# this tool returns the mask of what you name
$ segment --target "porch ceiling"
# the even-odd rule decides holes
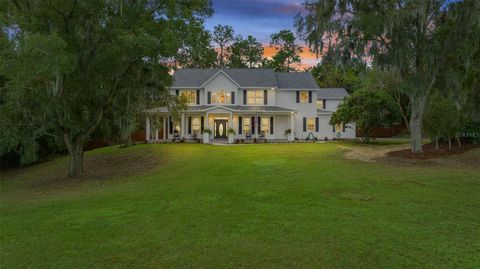
[[[207,112],[211,110],[217,110],[219,109],[224,110],[229,113],[231,112],[238,113],[263,113],[261,112],[270,113],[290,113],[296,111],[291,109],[275,106],[251,106],[229,105],[211,105],[209,106],[188,106],[185,112],[189,113],[200,112]],[[153,108],[145,110],[146,113],[168,113],[168,107],[159,107],[157,108]]]

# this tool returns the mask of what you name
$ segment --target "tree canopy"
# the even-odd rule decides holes
[[[1,39],[0,73],[4,75],[6,82],[2,90],[1,122],[2,128],[0,150],[4,152],[13,149],[22,151],[23,163],[32,162],[35,158],[38,136],[47,135],[63,140],[70,154],[69,176],[76,176],[83,171],[83,146],[92,133],[101,125],[126,124],[118,119],[134,117],[150,103],[161,103],[168,106],[176,106],[178,99],[169,95],[165,89],[172,81],[165,63],[176,56],[183,43],[181,32],[185,32],[212,13],[209,0],[162,1],[158,0],[124,1],[92,1],[60,0],[31,2],[18,0],[2,6],[2,23],[11,35],[8,39]]]
[[[231,45],[230,49],[229,64],[228,62],[229,67],[238,68],[254,68],[259,66],[261,62],[263,55],[264,50],[261,43],[257,41],[258,40],[249,34],[245,40],[242,36],[237,36],[234,43]]]
[[[272,34],[271,37],[270,47],[274,48],[276,50],[276,54],[272,56],[271,61],[265,61],[266,65],[272,68],[276,71],[282,72],[286,72],[295,71],[296,69],[294,65],[301,63],[300,53],[302,53],[302,47],[296,44],[296,38],[293,32],[289,30],[282,30],[277,33]]]
[[[225,25],[216,25],[215,27],[214,25],[213,37],[213,41],[217,44],[218,48],[218,66],[223,69],[226,65],[226,59],[227,59],[230,52],[228,48],[234,40],[234,31],[232,27],[233,26]]]
[[[316,0],[306,2],[307,15],[296,17],[296,26],[302,37],[316,53],[321,53],[324,49],[331,50],[339,61],[348,62],[353,58],[357,58],[393,72],[402,85],[401,89],[408,96],[411,110],[409,126],[411,134],[411,144],[413,152],[421,152],[421,136],[423,116],[427,99],[439,77],[439,68],[446,63],[446,52],[457,53],[462,56],[469,53],[464,51],[453,49],[457,44],[444,42],[449,38],[441,33],[445,23],[445,17],[451,17],[458,29],[471,27],[478,30],[479,7],[480,3],[474,0],[468,0],[460,2],[451,2],[443,0],[416,1],[410,0],[393,1],[387,0],[367,0],[363,1],[347,0]],[[465,31],[471,38],[465,38],[465,44],[470,47],[479,47],[474,32]],[[454,11],[459,12],[461,16],[452,15]]]
[[[340,104],[336,112],[333,113],[330,122],[331,125],[352,123],[356,124],[356,127],[362,129],[364,132],[364,139],[367,144],[369,142],[372,129],[378,127],[389,127],[398,122],[400,118],[399,116],[398,109],[392,99],[386,92],[369,89],[361,89],[356,91],[351,95],[345,98],[344,102]]]

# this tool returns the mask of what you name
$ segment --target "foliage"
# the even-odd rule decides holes
[[[215,25],[214,28],[213,37],[213,41],[217,44],[218,48],[218,65],[220,68],[224,68],[226,66],[225,62],[231,52],[228,48],[234,40],[234,32],[232,26],[226,25]]]
[[[437,94],[432,96],[427,103],[423,125],[425,130],[432,140],[436,142],[436,146],[438,149],[438,143],[440,139],[444,139],[448,141],[450,149],[451,145],[451,140],[458,137],[462,127],[465,123],[465,117],[457,109],[451,97]]]
[[[230,53],[229,57],[228,62],[229,67],[236,68],[251,68],[258,67],[261,62],[264,50],[261,43],[256,40],[252,35],[248,35],[246,39],[240,36],[235,38],[235,42],[231,45],[229,49]]]
[[[180,32],[181,36],[180,38],[183,42],[177,57],[177,64],[183,68],[214,68],[217,57],[217,53],[211,44],[212,42],[212,37],[209,31],[205,30],[201,22],[191,23],[188,30]]]
[[[319,53],[330,49],[339,61],[347,62],[354,58],[370,61],[375,65],[393,72],[401,83],[403,92],[408,96],[411,110],[410,123],[412,152],[421,152],[421,125],[426,102],[439,75],[439,69],[445,62],[445,53],[451,52],[457,55],[464,55],[465,51],[453,49],[457,44],[450,42],[445,46],[448,36],[441,34],[444,17],[452,17],[452,25],[458,29],[473,27],[477,29],[480,15],[479,2],[472,0],[459,2],[440,0],[418,1],[402,0],[404,1],[374,0],[357,1],[353,0],[317,0],[306,2],[307,15],[296,17],[296,25],[303,38],[315,52]],[[465,38],[467,46],[478,48],[478,44],[470,42],[471,38]],[[473,37],[479,34],[465,30],[465,34]],[[462,15],[454,16],[455,9]]]
[[[205,128],[204,130],[203,128],[203,133],[205,133],[212,134],[212,130],[207,128]]]
[[[228,128],[227,133],[228,134],[230,134],[235,135],[236,133],[234,129],[232,128]]]
[[[331,125],[338,124],[355,123],[357,128],[364,130],[364,139],[366,143],[368,143],[372,129],[378,127],[388,127],[399,122],[399,113],[395,104],[389,95],[384,92],[370,89],[362,89],[356,91],[351,95],[345,98],[344,102],[338,107],[337,111],[333,113],[330,122]]]
[[[365,72],[365,66],[361,69],[356,69],[352,67],[340,67],[334,64],[324,63],[322,62],[311,68],[311,72],[318,84],[322,88],[344,88],[350,93],[354,92],[359,86],[361,79],[362,72]]]
[[[270,47],[274,48],[276,50],[276,54],[272,56],[272,60],[265,60],[264,62],[267,67],[272,68],[276,71],[281,72],[289,72],[297,70],[293,65],[301,63],[300,53],[302,53],[302,47],[296,44],[296,38],[293,32],[289,30],[282,30],[277,33],[272,34],[271,37]]]
[[[2,17],[7,28],[13,31],[10,39],[2,41],[0,72],[5,75],[7,82],[2,92],[1,122],[7,131],[2,132],[1,153],[22,147],[22,156],[36,156],[37,138],[47,135],[63,140],[70,154],[70,176],[75,176],[83,172],[83,147],[94,131],[103,126],[131,130],[135,123],[133,118],[148,105],[157,104],[175,107],[180,100],[169,95],[165,88],[171,81],[167,66],[161,64],[170,58],[175,57],[182,43],[179,32],[187,30],[190,25],[195,25],[211,13],[209,2],[205,0],[162,2],[164,1],[97,1],[56,0],[45,2],[12,1],[8,4],[6,17]],[[36,157],[27,157],[23,163],[33,162]]]

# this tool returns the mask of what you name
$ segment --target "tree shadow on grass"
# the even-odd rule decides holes
[[[137,175],[145,174],[159,167],[161,164],[160,158],[154,155],[151,149],[144,147],[140,150],[115,149],[106,151],[89,152],[85,154],[84,161],[84,172],[81,176],[74,178],[67,178],[67,171],[69,162],[68,157],[61,157],[51,161],[41,163],[27,167],[3,172],[1,176],[2,186],[9,190],[8,185],[15,186],[15,189],[32,190],[32,191],[45,189],[66,188],[86,182],[99,182],[112,179],[117,179]]]

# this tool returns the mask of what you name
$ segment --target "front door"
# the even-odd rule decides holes
[[[227,120],[214,120],[214,138],[227,138]]]

